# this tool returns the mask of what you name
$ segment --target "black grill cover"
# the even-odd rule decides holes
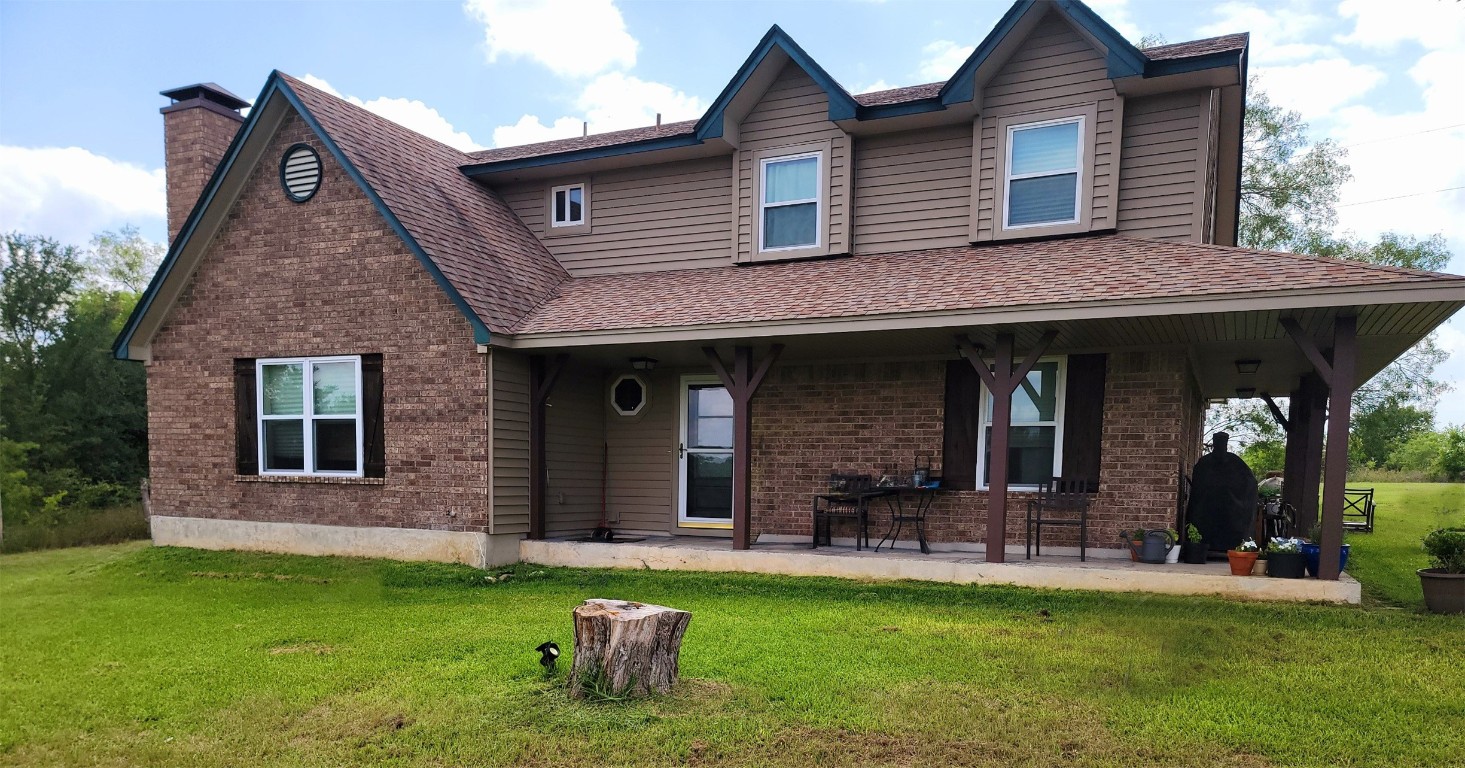
[[[1187,508],[1186,522],[1197,526],[1209,551],[1224,551],[1233,548],[1243,540],[1254,535],[1250,529],[1254,518],[1258,495],[1257,479],[1242,458],[1226,450],[1228,434],[1216,433],[1214,440],[1214,449],[1197,462],[1193,470],[1191,491]]]

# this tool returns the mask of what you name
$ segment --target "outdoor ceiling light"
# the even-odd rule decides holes
[[[629,361],[633,369],[646,371],[653,370],[659,362],[655,359],[647,357],[633,357]]]
[[[1223,398],[1211,398],[1208,402],[1209,405],[1224,405],[1228,402],[1227,398],[1221,397]]]
[[[1257,373],[1261,364],[1260,360],[1236,360],[1235,364],[1237,372],[1242,375],[1252,375]]]
[[[1254,397],[1256,394],[1256,389],[1252,387],[1242,387],[1236,389],[1236,394],[1239,398],[1248,399]]]

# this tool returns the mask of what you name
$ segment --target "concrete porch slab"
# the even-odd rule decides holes
[[[1230,576],[1227,563],[1151,565],[1113,558],[1094,558],[1082,563],[1075,557],[1048,555],[1028,561],[1017,557],[995,565],[970,552],[950,551],[925,555],[909,550],[873,552],[841,547],[808,548],[806,544],[758,543],[750,551],[732,551],[729,540],[666,537],[634,543],[575,542],[562,540],[521,540],[520,560],[545,566],[755,573],[876,580],[905,579],[962,584],[998,584],[1041,588],[1215,596],[1235,599],[1360,604],[1362,587],[1346,573],[1337,581]]]

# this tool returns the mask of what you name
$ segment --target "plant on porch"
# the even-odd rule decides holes
[[[1418,570],[1427,608],[1434,613],[1465,614],[1465,528],[1441,528],[1430,533],[1423,539],[1423,546],[1431,559],[1431,567]]]
[[[1253,539],[1244,539],[1235,549],[1228,550],[1227,554],[1232,576],[1243,576],[1250,575],[1251,571],[1259,556],[1260,549]]]

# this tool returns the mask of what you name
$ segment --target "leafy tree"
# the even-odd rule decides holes
[[[1307,243],[1330,236],[1336,222],[1336,207],[1342,185],[1352,177],[1345,160],[1347,151],[1330,140],[1312,143],[1300,114],[1273,103],[1253,76],[1249,84],[1243,131],[1242,176],[1240,187],[1241,209],[1238,240],[1242,246],[1261,249],[1305,251]]]
[[[1240,456],[1257,476],[1262,477],[1266,472],[1280,471],[1284,468],[1285,456],[1285,443],[1280,440],[1262,440],[1248,444],[1241,452]]]
[[[12,233],[4,235],[0,266],[0,346],[0,353],[8,363],[30,368],[36,366],[39,349],[55,336],[63,321],[65,304],[76,289],[84,269],[75,247],[63,246],[49,238]]]
[[[1404,403],[1396,399],[1391,399],[1357,415],[1352,419],[1350,435],[1350,461],[1364,462],[1372,466],[1387,466],[1390,456],[1403,444],[1415,435],[1430,432],[1433,426],[1433,411]]]
[[[1449,429],[1445,432],[1444,447],[1436,458],[1433,466],[1434,470],[1448,480],[1455,481],[1465,480],[1465,428],[1457,426]]]
[[[1447,437],[1446,432],[1424,431],[1413,435],[1394,449],[1389,456],[1386,463],[1386,467],[1408,472],[1428,472],[1433,470],[1435,463],[1446,447]]]
[[[87,261],[90,281],[94,286],[109,289],[120,289],[136,295],[142,294],[161,262],[166,250],[162,245],[146,240],[135,226],[126,226],[116,232],[109,231],[96,235],[92,241],[92,251]]]

